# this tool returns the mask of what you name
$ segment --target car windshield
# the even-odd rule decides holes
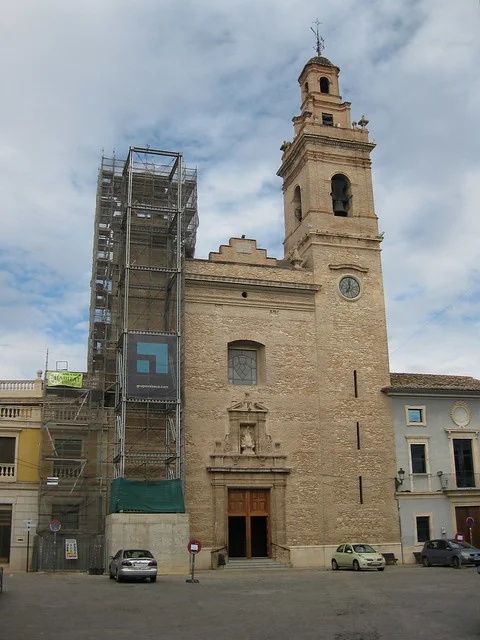
[[[353,548],[356,553],[377,553],[376,550],[367,544],[355,544],[357,545],[353,545]]]
[[[449,543],[452,548],[465,548],[470,549],[474,548],[473,546],[465,542],[458,542],[454,540],[449,540]]]
[[[138,550],[134,549],[136,550],[125,550],[124,553],[124,557],[127,558],[153,558],[153,556],[150,551],[146,550]]]

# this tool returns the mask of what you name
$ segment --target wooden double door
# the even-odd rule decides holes
[[[480,547],[480,507],[476,506],[458,506],[455,508],[456,520],[456,531],[463,534],[465,543],[466,542],[473,544],[473,546]],[[473,524],[470,528],[467,523],[468,518],[473,518]]]
[[[269,489],[229,489],[228,494],[228,553],[229,557],[251,558],[256,557],[270,557],[270,515],[269,511],[270,493]]]

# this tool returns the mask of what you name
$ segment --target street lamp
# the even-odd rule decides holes
[[[397,477],[395,477],[395,490],[398,491],[400,486],[404,485],[403,484],[404,479],[405,475],[405,472],[401,466],[397,472]]]

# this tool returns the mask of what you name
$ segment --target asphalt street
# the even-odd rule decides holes
[[[206,640],[413,640],[480,639],[480,578],[475,569],[427,568],[417,567],[389,567],[383,572],[280,570],[251,573],[219,571],[200,572],[198,584],[185,583],[186,576],[159,576],[156,583],[117,583],[104,576],[92,576],[85,574],[27,574],[5,575],[3,592],[0,596],[0,639],[30,640],[63,638],[67,640],[181,639]]]

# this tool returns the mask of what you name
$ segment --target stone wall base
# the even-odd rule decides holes
[[[290,566],[294,568],[330,568],[332,556],[339,545],[314,545],[310,546],[294,546],[290,547]],[[201,552],[196,558],[195,566],[196,570],[216,569],[219,568],[216,549],[204,547]],[[411,559],[402,556],[402,549],[400,543],[376,543],[372,546],[380,553],[394,553],[398,564],[414,562],[414,557],[411,552]],[[285,562],[289,554],[283,554],[279,561]],[[220,553],[227,554],[226,550],[223,548]]]
[[[145,548],[151,551],[157,560],[159,575],[166,574],[188,574],[190,558],[187,548],[189,537],[189,516],[185,514],[151,514],[129,513],[116,513],[107,515],[105,523],[106,557],[105,567],[108,572],[109,558],[122,548]]]
[[[301,568],[327,568],[331,566],[331,559],[333,554],[339,545],[332,546],[328,545],[323,546],[300,546],[290,547],[290,562],[292,567]],[[402,552],[400,543],[376,543],[372,546],[380,553],[394,553],[398,560],[398,564],[402,564]]]

